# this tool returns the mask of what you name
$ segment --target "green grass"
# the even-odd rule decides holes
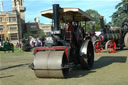
[[[32,54],[32,52],[21,52],[18,50],[16,50],[15,53],[11,53],[5,52],[7,53],[1,52],[0,53],[0,85],[128,85],[128,59],[127,61],[128,55],[128,50],[118,51],[116,53],[110,54],[104,52],[97,54],[95,54],[95,61],[93,69],[89,71],[77,70],[70,72],[69,78],[65,79],[57,79],[51,78],[53,79],[43,78],[37,78],[34,74],[33,70],[32,70],[27,66],[32,63],[34,57]]]

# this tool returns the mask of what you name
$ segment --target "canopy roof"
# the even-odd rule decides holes
[[[60,11],[60,17],[59,15],[60,19],[60,20],[71,21],[94,21],[95,19],[90,16],[78,8],[61,8]],[[52,19],[53,10],[51,8],[50,10],[46,10],[41,12],[41,15],[48,18]]]

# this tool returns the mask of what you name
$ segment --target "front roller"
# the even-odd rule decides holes
[[[56,78],[65,78],[67,76],[68,72],[68,68],[64,67],[66,66],[68,62],[66,58],[66,55],[64,51],[57,51],[51,50],[49,51],[40,51],[36,53],[33,63],[33,69],[35,73],[36,76],[40,78],[44,77],[53,78],[53,77]]]

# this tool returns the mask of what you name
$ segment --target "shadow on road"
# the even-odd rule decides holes
[[[78,69],[77,70],[73,70],[69,73],[68,78],[77,78],[82,77],[91,73],[95,73],[96,71],[89,70],[91,71]]]
[[[0,77],[0,79],[11,77],[15,76],[14,75],[10,75],[8,76],[4,76]]]
[[[104,67],[109,65],[113,63],[125,63],[127,59],[127,57],[125,56],[102,56],[101,58],[94,62],[93,70],[94,69],[96,69]]]
[[[1,68],[0,71],[2,71],[14,68],[21,67],[26,65],[30,65],[28,64],[19,64],[17,65],[10,66],[3,68]]]
[[[81,77],[87,75],[91,73],[95,73],[96,71],[94,70],[105,67],[112,64],[113,63],[125,63],[127,59],[127,57],[125,56],[103,56],[94,62],[94,66],[93,66],[92,70],[88,71],[89,70],[81,70],[80,68],[76,70],[73,70],[73,71],[69,73],[69,75],[70,73],[69,78],[76,78]]]
[[[124,47],[126,48],[120,49],[116,49],[115,53],[117,53],[128,50],[128,48]]]

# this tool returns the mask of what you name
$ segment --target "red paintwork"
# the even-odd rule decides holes
[[[116,50],[116,43],[115,42],[111,40],[108,45],[108,48],[112,48],[114,50],[111,51],[107,51],[110,53],[114,53]]]
[[[99,46],[101,45],[100,41],[96,41],[94,45],[95,47],[95,51],[96,53],[100,53],[102,50],[103,49]]]
[[[34,49],[34,55],[36,55],[37,51],[42,50],[64,50],[66,54],[67,60],[69,60],[68,54],[69,56],[68,49],[66,46],[54,46],[52,47],[39,47]]]
[[[101,41],[105,40],[104,39],[103,35],[99,35],[99,40]]]

